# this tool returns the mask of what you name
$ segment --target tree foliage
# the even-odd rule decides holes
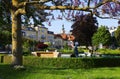
[[[11,33],[8,31],[0,31],[0,45],[5,46],[7,44],[11,44],[12,39],[11,38]]]
[[[118,26],[117,30],[115,32],[115,37],[119,46],[120,46],[120,26]]]
[[[3,0],[1,0],[0,3],[0,31],[5,31],[3,30],[11,31],[11,20],[10,11],[6,4],[5,4]]]
[[[23,2],[25,2],[23,1],[28,2],[27,0],[18,0],[19,4],[20,4],[20,8],[25,9],[26,10],[26,14],[22,14],[21,19],[22,20],[21,24],[25,25],[23,26],[28,26],[28,24],[31,24],[30,20],[33,19],[33,22],[35,25],[40,24],[41,26],[42,22],[44,22],[46,18],[46,16],[50,15],[43,10],[40,10],[36,8],[36,7],[32,5],[26,6],[26,9],[24,4],[23,6],[22,3]],[[7,1],[8,0],[1,0],[0,3],[0,14],[1,12],[0,19],[0,26],[2,30],[5,29],[6,30],[7,29],[8,31],[8,28],[10,32],[11,30],[11,13],[10,12],[12,8],[11,4],[11,0]],[[19,8],[19,5],[18,6]]]
[[[108,28],[107,30],[105,26],[102,26],[98,28],[97,32],[93,35],[92,39],[92,43],[94,46],[98,46],[101,42],[103,45],[104,46],[109,46],[111,41],[111,36],[109,30],[108,32]]]
[[[93,35],[96,31],[98,27],[98,24],[96,18],[94,17],[90,14],[85,14],[87,15],[82,15],[78,17],[76,17],[76,21],[75,22],[72,26],[73,29],[72,32],[75,37],[75,41],[78,41],[80,45],[86,45],[87,46],[92,45],[91,40],[91,39]]]

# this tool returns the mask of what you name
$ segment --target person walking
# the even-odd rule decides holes
[[[78,42],[75,42],[74,51],[75,56],[78,57],[78,53],[79,55],[78,50]]]

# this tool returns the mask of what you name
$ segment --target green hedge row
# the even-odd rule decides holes
[[[120,55],[120,49],[113,49],[115,50],[111,49],[99,49],[95,52],[99,52],[101,54],[107,54],[116,55]]]
[[[26,58],[24,59],[24,63],[25,65],[29,65],[29,66],[31,65],[32,66],[49,68],[53,67],[54,68],[88,68],[103,67],[113,67],[120,66],[120,58],[43,58],[33,57],[35,58],[31,57],[33,58],[29,57],[31,58]],[[31,60],[33,61],[30,61]]]
[[[62,53],[69,54],[74,53],[74,50],[72,49],[59,49],[61,50],[57,50]],[[84,49],[78,48],[78,52],[80,53],[84,53]]]
[[[23,61],[25,66],[28,66],[32,68],[33,66],[37,68],[88,68],[103,67],[116,67],[120,66],[120,58],[44,58],[29,56],[27,56],[23,58],[25,60]],[[6,58],[5,56],[4,61],[4,63],[8,63],[10,62],[10,58]]]
[[[30,59],[26,58],[24,58],[24,64],[27,66],[28,65],[32,67],[32,66],[36,67],[35,66],[37,67],[46,68],[89,68],[93,66],[93,63],[91,59],[87,59],[73,58],[43,58],[33,57],[35,58],[31,57],[33,58],[30,57]]]

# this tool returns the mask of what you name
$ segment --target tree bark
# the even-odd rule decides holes
[[[17,0],[12,0],[13,2],[12,1],[13,5],[13,8],[11,9],[12,21],[12,64],[13,66],[18,65],[22,65],[23,64],[22,55],[22,39],[21,26],[21,15],[19,14],[16,15],[15,13],[17,10],[18,9],[14,6],[17,5]]]

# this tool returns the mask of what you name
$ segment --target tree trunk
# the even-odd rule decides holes
[[[21,26],[21,15],[20,14],[16,15],[15,16],[15,11],[17,11],[17,10],[14,6],[14,9],[13,7],[11,11],[12,19],[12,64],[13,66],[18,65],[22,65],[23,61],[22,60],[22,39]],[[13,1],[14,3],[14,0]]]

